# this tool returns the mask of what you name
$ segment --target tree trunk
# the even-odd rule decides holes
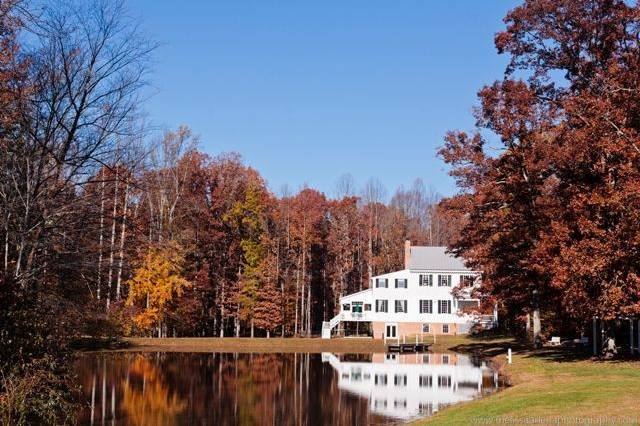
[[[368,236],[368,256],[367,263],[368,281],[370,282],[373,276],[373,268],[372,264],[373,254],[373,233],[371,219],[370,220]]]
[[[114,256],[114,252],[116,229],[117,208],[118,192],[118,169],[116,166],[115,184],[114,193],[114,197],[112,215],[112,227],[111,232],[110,253],[109,260],[108,277],[107,284],[106,301],[106,305],[107,311],[110,307],[111,293],[110,295],[113,272]]]
[[[541,322],[540,315],[538,294],[538,290],[534,290],[533,293],[534,308],[533,313],[533,339],[534,346],[537,350],[542,347],[541,332]]]
[[[8,267],[9,245],[9,221],[11,216],[10,212],[5,218],[5,228],[4,255],[4,272],[5,276],[8,275]]]
[[[123,215],[121,227],[120,243],[119,250],[119,259],[117,275],[116,296],[116,300],[119,301],[121,297],[121,283],[123,263],[124,251],[124,244],[126,233],[127,206],[128,202],[128,195],[129,185],[128,180],[125,187],[123,205]]]
[[[295,308],[294,329],[294,336],[298,335],[298,309],[299,287],[299,276],[300,272],[298,269],[296,272],[296,285]]]
[[[301,313],[301,330],[303,335],[307,336],[306,324],[305,298],[305,286],[307,285],[306,268],[306,222],[303,222],[303,228],[302,251],[302,272],[301,270],[302,278],[302,283],[301,290],[302,294]],[[309,303],[307,298],[306,303]]]
[[[104,206],[105,202],[104,193],[105,186],[104,175],[104,167],[102,168],[101,187],[101,200],[100,215],[99,238],[99,253],[97,271],[97,288],[96,292],[98,301],[101,297],[101,269],[103,257],[103,244],[104,236],[103,238],[104,220]]]
[[[309,336],[311,335],[311,287],[310,283],[308,283],[307,288],[307,318],[306,335]]]
[[[254,322],[252,318],[251,323],[251,338],[254,338]]]

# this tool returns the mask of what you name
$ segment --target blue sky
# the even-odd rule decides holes
[[[515,1],[342,0],[310,1],[185,1],[129,0],[132,13],[141,17],[144,30],[162,45],[156,52],[152,80],[155,93],[144,106],[152,123],[161,128],[173,128],[186,123],[201,137],[200,149],[212,155],[235,150],[242,155],[246,163],[260,171],[276,193],[285,183],[295,190],[306,184],[331,195],[340,175],[349,172],[360,186],[371,177],[378,178],[391,193],[400,185],[408,186],[418,177],[446,196],[455,192],[455,185],[435,152],[447,130],[473,128],[472,110],[479,87],[502,77],[507,58],[497,54],[493,45],[494,34],[503,28],[502,18]]]

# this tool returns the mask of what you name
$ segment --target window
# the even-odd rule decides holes
[[[375,399],[374,402],[374,408],[379,409],[379,408],[383,408],[386,409],[387,407],[387,401],[385,400],[379,399]]]
[[[429,375],[420,375],[419,378],[419,386],[422,387],[432,387],[433,385],[433,377]]]
[[[443,354],[442,357],[442,364],[447,365],[450,363],[450,359],[449,355],[445,354]]]
[[[419,277],[419,285],[422,286],[433,286],[433,275],[431,274],[420,274]]]
[[[350,310],[350,305],[348,302],[347,304],[343,304],[343,310],[347,311]]]
[[[424,415],[429,415],[433,414],[433,403],[422,402],[420,403],[419,404],[419,409],[418,407],[419,414]]]
[[[352,305],[352,312],[357,313],[362,313],[363,303],[364,302],[353,302]]]
[[[433,301],[431,300],[420,300],[419,303],[420,313],[433,313]]]
[[[430,359],[430,354],[423,354],[422,359],[422,363],[425,364],[430,364],[431,358]]]
[[[451,285],[451,275],[438,275],[438,287],[450,287]]]
[[[387,385],[387,375],[385,374],[376,374],[374,378],[374,384],[377,386],[382,386]]]
[[[407,313],[407,300],[396,300],[395,303],[395,312],[398,313]]]
[[[407,279],[395,279],[395,288],[407,288]]]
[[[403,400],[394,400],[394,408],[407,408],[407,400],[405,399]]]
[[[438,303],[438,313],[441,314],[450,314],[451,312],[451,301],[449,300],[439,300]]]
[[[438,376],[438,387],[451,387],[451,385],[452,381],[451,376]]]
[[[461,275],[460,278],[460,287],[470,287],[474,284],[476,277],[472,275]]]
[[[458,300],[458,306],[460,310],[465,311],[472,311],[475,309],[479,308],[479,300]]]
[[[443,324],[442,327],[442,333],[444,334],[448,334],[449,332],[449,324]]]
[[[407,375],[394,375],[394,385],[397,386],[403,387],[407,385]]]
[[[386,300],[376,300],[376,312],[388,312],[388,301]]]
[[[430,333],[430,325],[428,323],[424,323],[423,325],[422,323],[422,332],[425,333]]]
[[[371,311],[371,309],[372,305],[370,304],[364,304],[364,311]]]
[[[382,278],[377,278],[376,281],[376,288],[388,288],[388,279]]]

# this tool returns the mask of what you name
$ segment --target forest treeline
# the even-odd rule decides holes
[[[439,196],[417,179],[409,189],[399,188],[387,201],[386,189],[373,178],[358,190],[349,175],[339,178],[333,199],[307,186],[292,194],[285,186],[279,195],[274,194],[257,171],[243,164],[239,155],[233,153],[212,157],[195,149],[196,139],[188,128],[182,127],[174,131],[166,131],[141,166],[134,170],[125,163],[115,163],[98,169],[76,196],[74,213],[83,218],[81,233],[74,238],[78,258],[72,261],[73,269],[67,269],[66,279],[75,281],[92,309],[83,318],[85,325],[106,323],[124,334],[163,336],[204,336],[305,335],[318,334],[322,323],[335,315],[339,296],[369,288],[369,278],[375,274],[403,268],[403,242],[408,239],[417,243],[443,245],[452,238],[456,221],[446,219],[438,204]]]

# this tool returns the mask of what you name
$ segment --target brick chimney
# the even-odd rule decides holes
[[[405,269],[409,269],[410,265],[411,248],[411,244],[410,240],[405,240],[404,247],[404,263]]]

